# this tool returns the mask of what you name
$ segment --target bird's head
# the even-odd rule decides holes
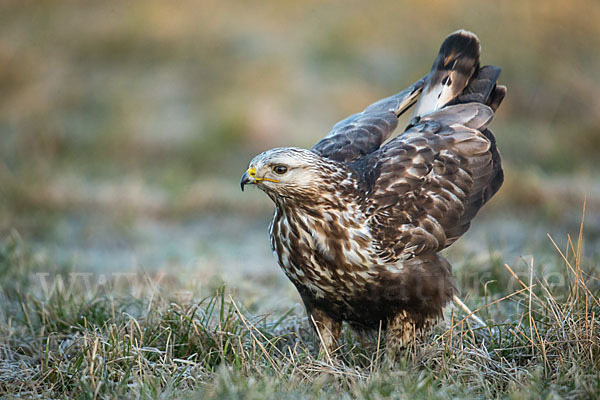
[[[272,197],[295,197],[303,195],[309,195],[314,192],[318,183],[322,181],[323,174],[327,174],[329,163],[316,154],[307,149],[293,148],[277,148],[266,151],[258,155],[250,162],[248,170],[243,175],[241,181],[241,188],[243,192],[245,185],[254,184]]]

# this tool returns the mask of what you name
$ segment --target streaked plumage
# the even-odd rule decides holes
[[[425,332],[442,314],[443,306],[451,300],[455,290],[450,265],[439,252],[457,240],[469,227],[474,216],[499,188],[504,180],[494,136],[487,128],[505,93],[505,87],[495,85],[501,69],[491,66],[479,67],[479,40],[471,33],[459,30],[445,40],[429,74],[401,93],[379,101],[338,123],[328,135],[309,150],[294,148],[280,148],[267,151],[254,158],[242,179],[242,185],[253,183],[270,196],[276,206],[270,230],[271,245],[280,266],[299,291],[308,313],[328,348],[334,348],[343,320],[359,331],[382,328],[386,330],[387,346],[392,353]],[[398,124],[398,117],[416,103],[410,124],[404,132],[388,141]]]

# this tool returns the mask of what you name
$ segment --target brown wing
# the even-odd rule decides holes
[[[497,98],[501,93],[500,89],[494,92],[496,96],[490,94],[495,88],[495,83],[500,71],[498,67],[489,67],[479,68],[480,43],[477,37],[472,33],[460,30],[448,36],[444,41],[429,74],[401,93],[374,103],[362,112],[351,116],[335,125],[330,134],[317,143],[311,150],[324,157],[341,162],[351,162],[375,151],[390,137],[398,122],[397,117],[417,102],[412,115],[417,119],[434,111],[453,101],[457,103],[493,101],[497,100],[496,108],[501,100]]]
[[[471,220],[482,206],[499,187],[498,173],[501,169],[492,134],[486,128],[493,116],[491,108],[482,104],[470,103],[446,107],[421,119],[419,123],[385,145],[378,151],[354,166],[363,173],[369,195],[366,205],[370,220],[370,229],[374,238],[379,256],[387,263],[429,252],[436,252],[451,244],[467,230]]]
[[[340,162],[351,162],[378,149],[384,141],[388,139],[396,128],[398,123],[398,116],[413,105],[421,91],[425,80],[421,79],[410,87],[402,92],[374,103],[361,112],[353,115],[337,123],[328,135],[312,147],[312,151],[326,158]]]
[[[479,61],[481,48],[479,40],[474,33],[460,30],[449,35],[442,44],[428,76],[421,95],[413,110],[412,117],[420,117],[443,107],[461,94],[479,68]]]
[[[506,87],[495,84],[501,72],[500,68],[496,66],[492,66],[488,65],[483,67],[476,71],[468,85],[457,97],[447,105],[475,102],[485,104],[491,107],[495,112],[502,101],[506,93]]]

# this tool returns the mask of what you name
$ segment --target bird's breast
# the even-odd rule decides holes
[[[376,279],[377,272],[374,268],[372,241],[366,225],[351,220],[352,216],[347,212],[324,211],[320,216],[297,213],[292,214],[276,210],[270,229],[271,246],[277,261],[288,277],[301,292],[308,292],[316,298],[350,298],[357,292],[367,290],[372,281]]]

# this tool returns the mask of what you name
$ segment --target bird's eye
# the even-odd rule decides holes
[[[287,168],[286,166],[281,165],[277,165],[273,167],[273,172],[274,172],[279,175],[282,175],[286,173],[288,169]]]

